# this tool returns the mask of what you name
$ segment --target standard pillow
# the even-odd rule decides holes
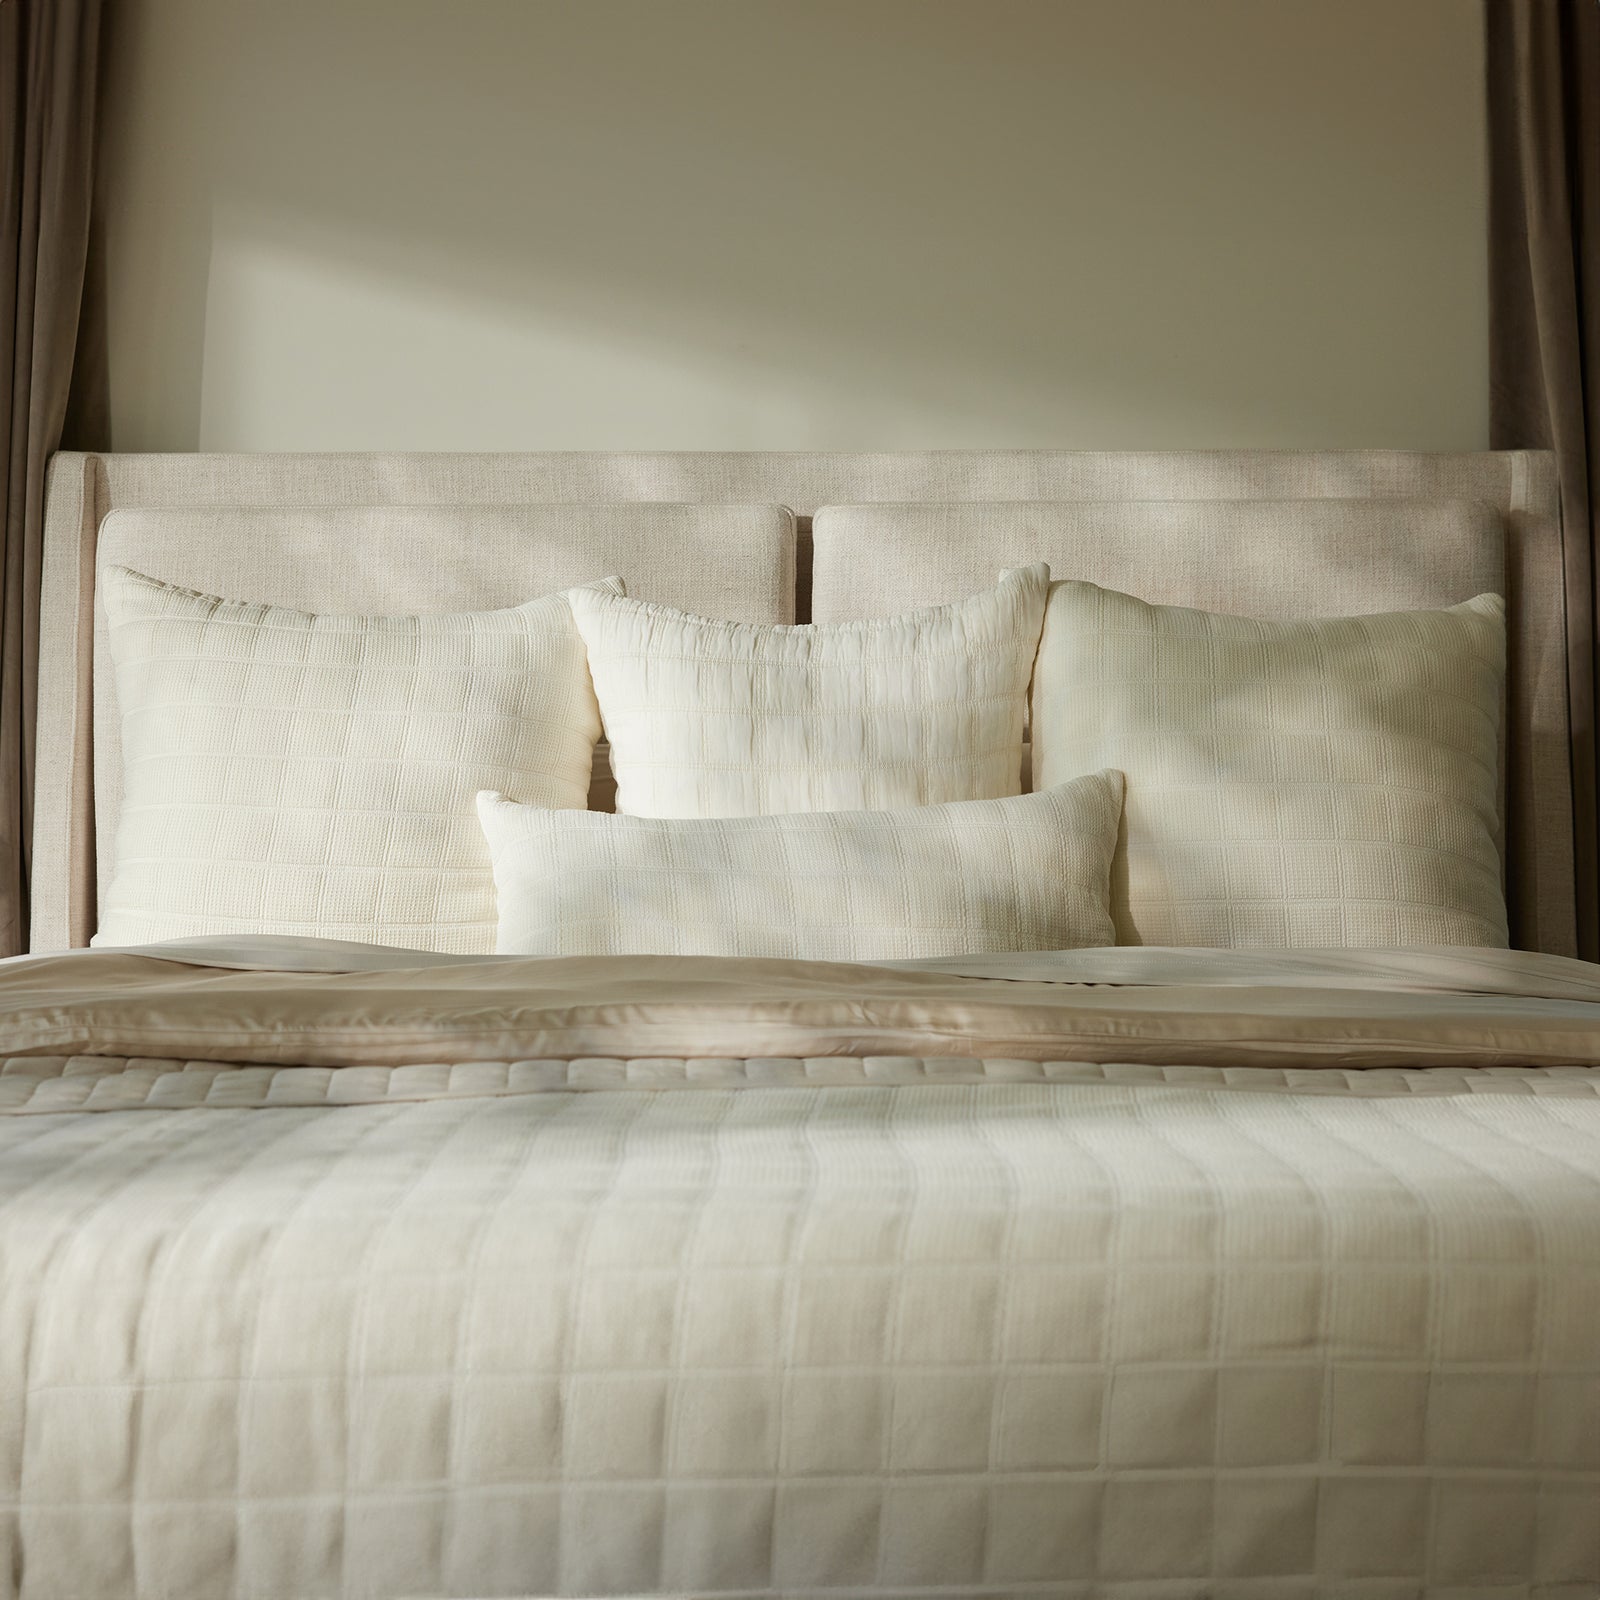
[[[1497,844],[1499,729],[1505,669],[1504,604],[1488,594],[1448,609],[1299,622],[1272,622],[1156,605],[1081,581],[1051,586],[1033,690],[1033,764],[1041,786],[1112,764],[1127,775],[1124,835],[1113,877],[1113,906],[1120,943],[1226,946],[1506,945],[1507,927]]]
[[[683,954],[868,961],[964,953],[1099,946],[1113,940],[1107,888],[1122,793],[1121,775],[1102,771],[1045,792],[999,800],[958,802],[891,812],[819,812],[758,818],[672,820],[541,810],[492,794],[479,795],[479,811],[493,856],[500,917],[497,951],[526,954]]]
[[[213,933],[298,934],[475,954],[492,948],[496,920],[490,859],[474,814],[474,795],[488,785],[549,808],[584,808],[600,721],[567,597],[557,594],[501,611],[411,616],[322,615],[200,594],[112,565],[100,574],[122,726],[125,783],[114,870],[93,944],[118,945]],[[620,580],[606,579],[595,587],[620,593]]]
[[[1048,568],[1042,564],[1005,573],[996,587],[962,602],[879,620],[825,625],[767,626],[717,621],[595,590],[572,596],[610,746],[619,813],[653,817],[736,817],[790,812],[888,809],[1019,794],[1026,697],[1048,584]]]

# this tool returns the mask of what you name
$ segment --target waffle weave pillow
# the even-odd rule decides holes
[[[1122,792],[1121,775],[1103,771],[1044,792],[998,800],[959,802],[888,812],[821,812],[732,819],[660,819],[540,810],[491,793],[479,796],[479,811],[494,859],[500,916],[498,952],[541,955],[670,954],[869,961],[966,953],[1090,947],[1113,941],[1107,891]]]
[[[600,591],[575,592],[572,607],[585,643],[610,747],[619,813],[666,818],[734,817],[805,811],[877,810],[1019,794],[1026,699],[1048,586],[1048,568],[1042,564],[1005,573],[997,586],[965,601],[884,619],[823,625],[769,626],[718,621]]]
[[[1504,605],[1488,594],[1448,609],[1303,622],[1272,622],[1152,604],[1081,581],[1051,586],[1033,690],[1033,764],[1041,786],[1111,765],[1127,775],[1124,836],[1113,877],[1113,906],[1120,943],[1230,947],[1271,946],[1506,945],[1507,927],[1497,843],[1501,706],[1505,672]]]
[[[453,952],[488,952],[494,943],[495,911],[491,863],[474,811],[475,793],[488,786],[549,808],[584,808],[600,720],[567,597],[560,593],[497,612],[399,616],[314,614],[197,593],[111,566],[100,577],[122,724],[125,785],[114,868],[94,944],[118,945],[205,934],[260,933],[336,938]],[[608,578],[596,587],[620,593],[620,581]]]

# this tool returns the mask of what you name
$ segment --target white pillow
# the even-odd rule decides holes
[[[821,812],[752,818],[671,820],[543,810],[484,793],[477,802],[494,861],[500,916],[498,952],[533,954],[687,954],[868,961],[963,953],[1087,947],[1112,942],[1107,886],[1123,787],[1120,774],[1105,771],[1038,794],[883,812]]]
[[[258,933],[337,938],[454,952],[487,952],[494,942],[495,910],[490,861],[472,803],[486,785],[549,807],[584,808],[599,720],[580,639],[564,594],[490,612],[408,616],[321,615],[197,594],[115,566],[100,574],[121,716],[125,783],[114,867],[94,944],[129,944],[210,933]],[[597,588],[619,593],[620,580],[608,579]]]
[[[1119,943],[1231,947],[1265,946],[1506,945],[1507,929],[1497,841],[1499,733],[1505,662],[1504,605],[1492,594],[1443,610],[1296,622],[1271,622],[1155,605],[1084,582],[1062,582],[1050,593],[1033,690],[1033,764],[1041,786],[1113,764],[1126,774],[1125,838],[1112,883]]]
[[[574,614],[586,645],[616,775],[618,812],[651,817],[731,817],[805,811],[876,810],[1019,794],[1026,699],[1048,583],[1048,568],[1042,564],[1005,573],[996,587],[963,602],[884,619],[824,625],[768,626],[717,621],[594,590],[573,595]]]

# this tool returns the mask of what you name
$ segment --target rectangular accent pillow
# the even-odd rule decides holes
[[[486,793],[477,802],[493,858],[500,917],[497,951],[524,954],[682,954],[869,961],[964,953],[1088,947],[1112,941],[1107,885],[1123,791],[1120,774],[1104,771],[1040,793],[997,800],[957,802],[890,812],[820,812],[731,819],[656,819],[544,810]]]
[[[1033,771],[1042,786],[1111,764],[1127,775],[1123,839],[1113,877],[1113,906],[1120,943],[1230,947],[1268,946],[1506,945],[1507,929],[1498,845],[1499,731],[1505,671],[1504,605],[1498,595],[1484,595],[1448,609],[1280,623],[1153,604],[1088,583],[1068,581],[1051,588],[1033,690]]]
[[[125,783],[114,870],[93,944],[118,945],[213,933],[264,933],[346,939],[468,954],[491,950],[496,922],[491,862],[473,810],[475,793],[489,786],[549,808],[584,808],[599,720],[582,647],[565,594],[498,611],[404,616],[317,614],[200,594],[113,565],[100,574],[122,724]],[[620,580],[606,579],[595,587],[620,593]]]
[[[1048,568],[1041,564],[1005,573],[996,587],[962,602],[883,619],[829,625],[767,626],[717,621],[614,594],[575,592],[573,612],[585,643],[611,753],[618,812],[648,817],[734,817],[805,811],[879,810],[1019,794],[1026,701],[1048,585]]]

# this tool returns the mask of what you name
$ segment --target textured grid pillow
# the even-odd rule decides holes
[[[961,953],[1088,947],[1113,941],[1107,888],[1123,788],[1120,774],[1102,771],[1045,792],[999,800],[957,802],[893,812],[822,812],[751,818],[670,820],[542,810],[489,794],[479,796],[479,810],[493,855],[500,914],[498,951],[530,954],[686,954],[867,961]]]
[[[126,778],[116,860],[94,944],[126,944],[210,933],[269,933],[350,939],[445,951],[484,952],[493,947],[495,912],[490,860],[473,810],[475,793],[489,785],[545,807],[584,807],[599,716],[567,598],[559,594],[501,611],[413,616],[321,615],[200,594],[111,566],[100,575],[119,702]],[[621,583],[611,578],[596,587],[615,594]]]
[[[1505,655],[1504,602],[1490,594],[1447,609],[1285,624],[1156,605],[1080,581],[1051,586],[1033,692],[1033,763],[1041,786],[1113,764],[1127,775],[1124,838],[1112,880],[1119,942],[1229,947],[1261,946],[1506,945],[1507,929],[1497,844],[1498,752]]]
[[[1048,568],[1042,564],[1005,573],[995,588],[959,603],[872,621],[789,627],[721,622],[595,590],[573,594],[573,610],[585,643],[610,747],[619,812],[652,817],[733,817],[804,811],[875,810],[1018,794],[1026,699],[1048,583]]]

